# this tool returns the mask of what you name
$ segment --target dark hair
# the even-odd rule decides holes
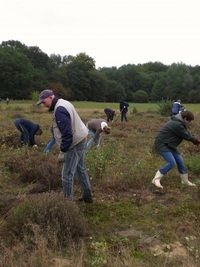
[[[194,120],[194,116],[192,112],[185,110],[187,111],[182,111],[181,114],[182,118],[188,120],[186,121],[190,121]]]
[[[36,132],[36,135],[41,135],[43,132],[41,128],[40,127],[39,125],[38,128]]]
[[[111,130],[111,128],[107,126],[106,126],[103,128],[103,132],[107,134],[110,134]]]

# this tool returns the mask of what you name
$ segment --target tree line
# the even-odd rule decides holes
[[[8,41],[3,41],[0,46],[0,98],[25,99],[31,99],[32,92],[38,92],[46,88],[54,89],[57,93],[71,101],[76,101],[118,102],[124,100],[131,102],[152,102],[164,100],[173,100],[180,99],[186,103],[196,103],[200,102],[200,66],[189,66],[183,63],[174,63],[170,65],[165,65],[160,62],[151,62],[136,65],[132,64],[123,65],[119,68],[115,67],[111,67],[95,68],[95,59],[84,53],[80,53],[75,56],[69,55],[62,57],[58,54],[53,54],[49,56],[38,47],[34,46],[27,46],[18,41],[12,40]]]

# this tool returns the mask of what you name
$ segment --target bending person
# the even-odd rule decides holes
[[[35,140],[35,135],[41,135],[42,133],[42,131],[39,125],[29,120],[21,118],[18,118],[14,120],[14,124],[17,129],[18,129],[21,134],[20,138],[22,146],[23,145],[33,146],[36,145]]]
[[[92,147],[96,145],[98,147],[100,146],[102,135],[102,133],[110,134],[111,130],[107,123],[104,119],[98,118],[100,119],[93,119],[87,122],[86,126],[87,126],[89,131],[87,144],[86,146],[86,150],[88,150]]]
[[[172,117],[164,126],[159,132],[155,139],[154,146],[155,151],[166,161],[165,165],[160,168],[156,173],[154,178],[153,178],[152,182],[155,186],[159,188],[164,188],[160,183],[162,177],[168,173],[171,169],[177,166],[181,179],[182,183],[190,186],[194,186],[196,185],[188,180],[188,171],[184,163],[183,157],[178,150],[177,147],[184,140],[192,142],[195,146],[200,144],[200,140],[193,136],[187,129],[190,122],[194,119],[194,114],[189,111],[182,111],[182,112]]]

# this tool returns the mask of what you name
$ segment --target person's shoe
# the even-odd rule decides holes
[[[155,176],[152,181],[153,184],[157,187],[163,189],[163,187],[160,183],[161,178],[163,177],[163,173],[162,175],[159,170],[158,170],[155,175]]]
[[[93,199],[91,197],[85,198],[87,197],[82,197],[78,199],[78,201],[88,203],[93,203]]]
[[[186,174],[180,174],[182,184],[190,186],[195,186],[197,185],[193,183],[188,180],[188,173],[184,173]]]

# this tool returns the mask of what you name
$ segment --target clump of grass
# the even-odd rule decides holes
[[[12,172],[17,173],[20,181],[24,183],[37,183],[41,184],[44,191],[55,189],[61,186],[60,172],[61,174],[60,166],[55,164],[57,160],[53,154],[47,156],[39,151],[35,151],[25,148],[24,150],[22,149],[15,151],[15,155],[6,160],[5,164],[11,173]]]
[[[12,208],[6,218],[4,224],[1,228],[1,237],[12,242],[12,240],[21,240],[27,243],[28,247],[33,247],[37,244],[38,236],[43,236],[47,242],[47,247],[54,248],[67,246],[71,240],[78,242],[83,237],[87,235],[88,231],[88,226],[86,221],[82,215],[80,214],[78,206],[74,203],[63,198],[62,194],[50,193],[42,193],[44,194],[33,195],[19,202],[19,204]]]
[[[12,132],[8,132],[0,136],[0,142],[1,146],[5,146],[17,148],[20,146],[20,142],[19,137],[17,134],[18,133]]]
[[[199,155],[194,155],[192,156],[191,156],[185,160],[185,161],[187,165],[188,169],[194,173],[199,175],[200,173],[200,160]]]

